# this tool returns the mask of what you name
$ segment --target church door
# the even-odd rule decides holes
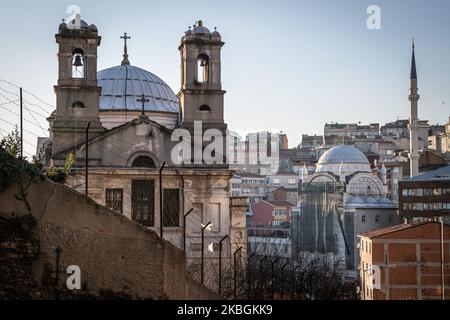
[[[155,185],[155,182],[152,180],[136,180],[132,182],[132,219],[137,222],[145,226],[152,227],[154,226]]]

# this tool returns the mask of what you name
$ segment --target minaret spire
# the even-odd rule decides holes
[[[420,97],[418,93],[418,86],[415,57],[415,48],[414,39],[413,37],[412,52],[410,84],[410,92],[409,96],[410,106],[410,112],[409,125],[408,125],[410,132],[410,150],[409,154],[410,162],[410,176],[413,177],[419,174],[419,160],[420,156],[419,151],[419,142],[418,133],[420,125],[419,126],[418,111],[418,101]]]
[[[412,43],[412,57],[411,68],[411,72],[410,79],[417,79],[416,65],[415,58],[415,47],[414,38],[413,36]]]
[[[124,65],[130,65],[130,62],[128,58],[127,44],[127,40],[131,39],[132,38],[128,36],[127,33],[124,33],[124,35],[120,37],[120,38],[124,40],[124,51],[123,60],[121,64]]]

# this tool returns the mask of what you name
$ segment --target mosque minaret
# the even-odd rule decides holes
[[[410,151],[409,155],[410,161],[410,172],[411,178],[419,174],[419,159],[420,157],[418,147],[419,149],[419,143],[418,136],[419,130],[418,107],[418,100],[420,99],[420,95],[418,93],[417,80],[417,76],[415,58],[415,52],[414,41],[413,39],[412,54],[412,58],[410,80],[410,93],[409,97],[410,105],[410,112],[409,125],[408,125],[410,132]]]

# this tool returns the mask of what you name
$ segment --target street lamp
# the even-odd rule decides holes
[[[204,234],[205,230],[211,231],[211,222],[209,222],[205,225],[201,224],[202,228],[201,233],[201,282],[203,285],[204,281]]]

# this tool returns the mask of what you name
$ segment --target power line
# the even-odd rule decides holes
[[[18,117],[19,117],[21,116],[17,113],[9,109],[2,105],[0,105],[0,109],[1,108],[5,110]],[[26,122],[39,128],[41,126],[39,126],[33,122],[28,120],[29,119],[24,118],[24,122],[25,120]]]
[[[51,111],[45,109],[39,105],[35,104],[24,99],[22,100],[28,103],[28,104],[36,107],[40,109],[41,110],[46,113],[50,113]],[[19,97],[19,95],[0,86],[0,90],[4,91],[4,92],[14,96]],[[52,107],[53,109],[56,107]]]
[[[4,119],[1,119],[0,117],[0,121],[2,121],[14,127],[17,127],[17,125],[10,122]],[[24,129],[24,131],[36,137],[40,137],[39,136],[32,132],[27,130],[28,129]]]
[[[28,94],[34,98],[38,101],[47,106],[51,107],[53,109],[56,107],[44,101],[32,93],[26,90],[24,90],[22,91]],[[17,88],[19,88],[21,87],[13,83],[3,79],[0,79],[0,82],[3,82],[8,84]]]
[[[29,109],[26,105],[27,104],[23,103],[23,107],[29,112],[32,117],[36,122],[39,127],[46,136],[47,134],[47,133],[39,123],[32,113],[31,113]]]

